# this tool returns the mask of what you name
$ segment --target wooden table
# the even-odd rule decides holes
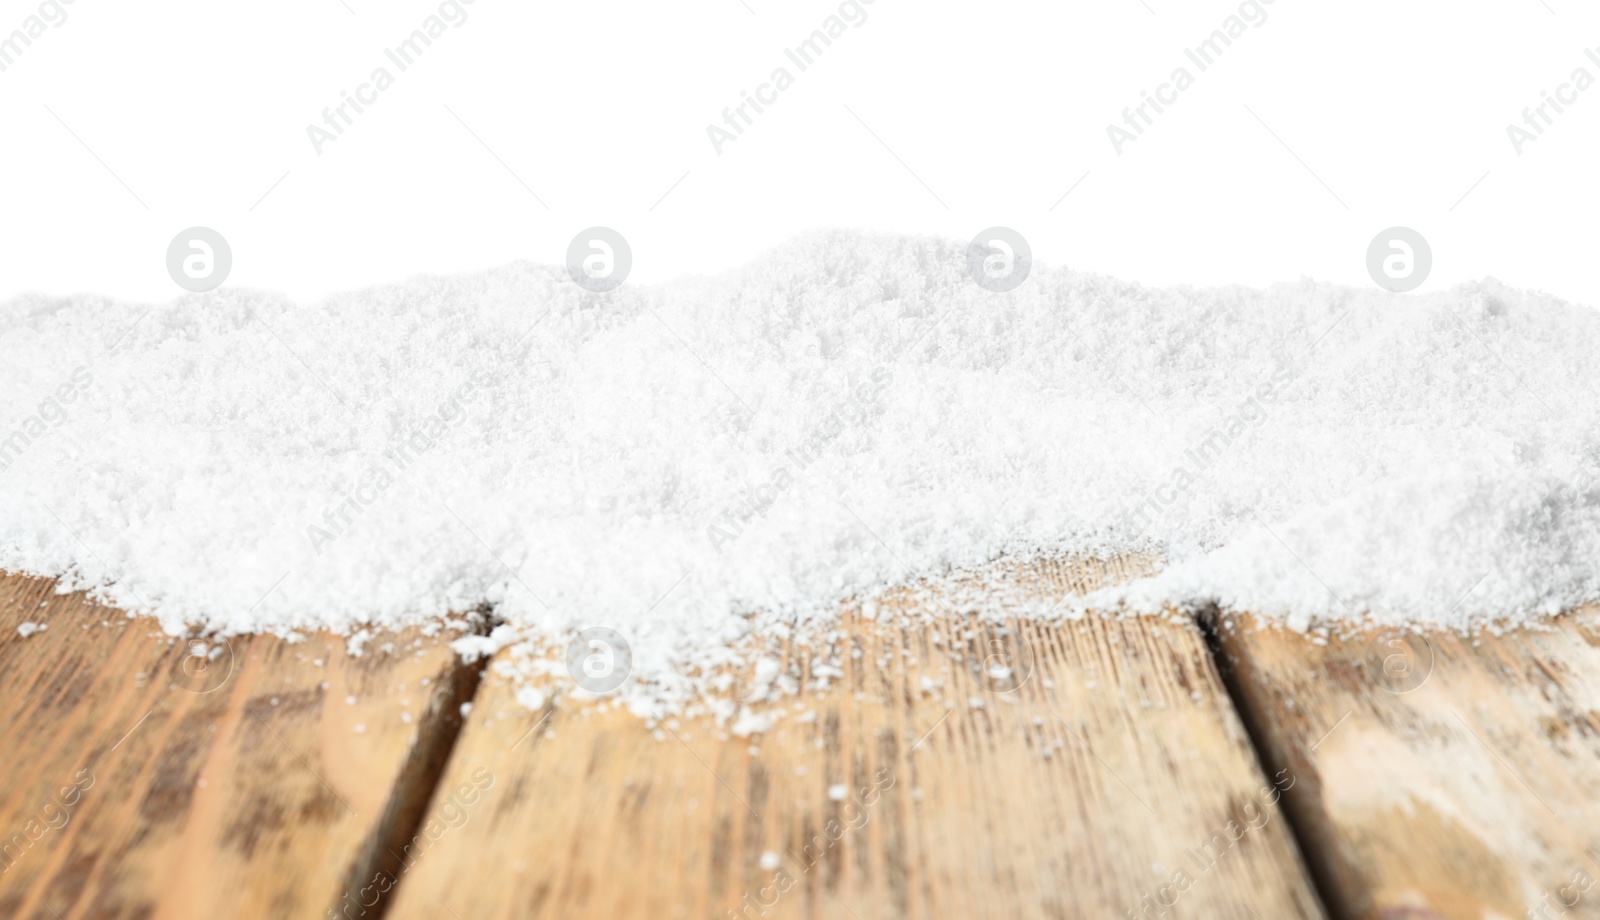
[[[542,710],[528,710],[492,662],[461,663],[440,635],[381,635],[355,657],[341,636],[241,637],[201,650],[39,579],[0,576],[0,918],[380,917],[413,918],[1073,918],[1600,918],[1600,618],[1593,609],[1568,613],[1543,630],[1492,635],[1290,632],[1241,616],[1088,617],[1048,624],[897,595],[877,599],[875,618],[849,605],[834,633],[781,643],[781,663],[812,681],[807,690],[762,704],[782,715],[754,734],[705,716],[655,719],[548,691]],[[1059,599],[1140,570],[1139,562],[1040,562],[991,572],[1016,595]],[[814,685],[826,660],[840,662],[824,688]],[[729,698],[757,691],[746,672]],[[22,622],[48,622],[45,631],[20,636]]]

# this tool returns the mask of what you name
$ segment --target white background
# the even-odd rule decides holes
[[[1572,0],[1428,3],[1280,1],[1203,74],[1183,57],[1239,6],[1236,2],[881,0],[803,74],[783,56],[839,6],[828,0],[539,3],[481,0],[403,74],[382,55],[439,7],[429,0],[286,0],[277,3],[75,0],[65,23],[38,38],[0,77],[4,196],[0,222],[0,294],[92,292],[163,301],[180,293],[164,272],[165,246],[185,226],[210,225],[233,243],[232,283],[309,296],[425,272],[472,270],[523,258],[557,264],[577,230],[603,223],[630,238],[640,283],[735,265],[809,227],[846,226],[969,237],[987,225],[1010,225],[1029,237],[1038,260],[1153,283],[1266,283],[1305,276],[1366,285],[1365,246],[1386,226],[1411,225],[1431,240],[1436,263],[1424,290],[1487,275],[1598,306],[1596,164],[1600,86],[1589,90],[1519,157],[1505,128],[1582,65],[1600,77],[1582,49],[1600,45],[1600,15]],[[797,82],[719,156],[705,129],[778,66],[789,66]],[[1197,82],[1119,157],[1105,128],[1182,64]],[[382,64],[397,82],[319,157],[305,129]],[[2,0],[0,31],[10,32],[39,7],[33,0]]]

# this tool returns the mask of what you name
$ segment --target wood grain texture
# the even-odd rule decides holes
[[[1232,682],[1267,763],[1292,770],[1301,780],[1284,798],[1335,918],[1600,918],[1600,691],[1600,617],[1591,609],[1560,617],[1548,630],[1523,629],[1501,635],[1370,631],[1344,638],[1297,635],[1244,618],[1219,630]]]
[[[620,708],[566,701],[534,713],[518,706],[512,685],[490,668],[431,809],[439,832],[408,865],[390,916],[400,919],[818,917],[1037,918],[1147,916],[1271,920],[1323,916],[1301,863],[1198,630],[1189,618],[1086,619],[1054,627],[1011,621],[1008,632],[948,613],[926,628],[888,628],[851,610],[829,640],[844,673],[829,688],[784,699],[785,717],[768,731],[739,738],[707,719],[668,720],[652,728]],[[1103,567],[1043,564],[1007,575],[1014,589],[1059,597],[1102,580]],[[1005,679],[971,668],[995,648],[1019,666]],[[818,650],[791,642],[783,666],[808,671]]]
[[[423,780],[426,793],[451,740],[440,736],[477,674],[461,668],[443,640],[405,634],[373,639],[363,657],[349,658],[342,638],[316,634],[296,643],[263,636],[234,638],[230,653],[197,672],[188,645],[160,635],[153,623],[90,603],[82,595],[57,595],[50,581],[0,575],[0,835],[0,917],[45,920],[100,918],[322,917],[382,856],[390,837],[409,830],[420,802],[407,802],[404,790]],[[23,638],[18,624],[41,620],[49,629]]]

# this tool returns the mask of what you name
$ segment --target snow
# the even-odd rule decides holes
[[[1017,291],[991,294],[966,278],[963,241],[826,231],[808,235],[728,274],[593,295],[574,286],[560,267],[519,264],[449,277],[423,277],[301,304],[265,292],[225,289],[154,305],[30,295],[1,304],[0,569],[51,576],[160,623],[170,634],[338,630],[358,649],[375,628],[428,624],[487,605],[500,625],[468,641],[476,655],[510,647],[532,660],[591,625],[614,628],[631,644],[633,677],[623,691],[672,702],[701,692],[701,675],[759,660],[744,644],[776,625],[826,628],[843,601],[1005,557],[1152,552],[1164,571],[1039,616],[1212,604],[1308,624],[1366,619],[1457,627],[1534,621],[1600,595],[1600,406],[1592,367],[1600,348],[1600,313],[1489,279],[1419,296],[1301,281],[1266,288],[1154,289],[1039,263]]]

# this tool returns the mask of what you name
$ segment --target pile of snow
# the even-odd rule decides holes
[[[432,623],[487,603],[504,622],[491,645],[518,638],[559,646],[583,627],[609,626],[631,643],[635,684],[669,699],[683,689],[686,669],[741,660],[733,648],[760,620],[828,622],[842,600],[1009,555],[1153,552],[1166,558],[1164,573],[1096,595],[1094,605],[1139,610],[1211,602],[1292,620],[1373,618],[1457,626],[1546,616],[1600,595],[1600,401],[1592,368],[1600,349],[1600,313],[1488,280],[1420,297],[1306,282],[1268,288],[1156,289],[1040,265],[1017,291],[991,294],[968,280],[963,242],[830,232],[803,238],[724,276],[588,294],[556,267],[524,264],[355,291],[305,305],[256,291],[224,290],[156,305],[27,296],[0,305],[0,568],[52,576],[159,621],[170,632],[340,630]]]

